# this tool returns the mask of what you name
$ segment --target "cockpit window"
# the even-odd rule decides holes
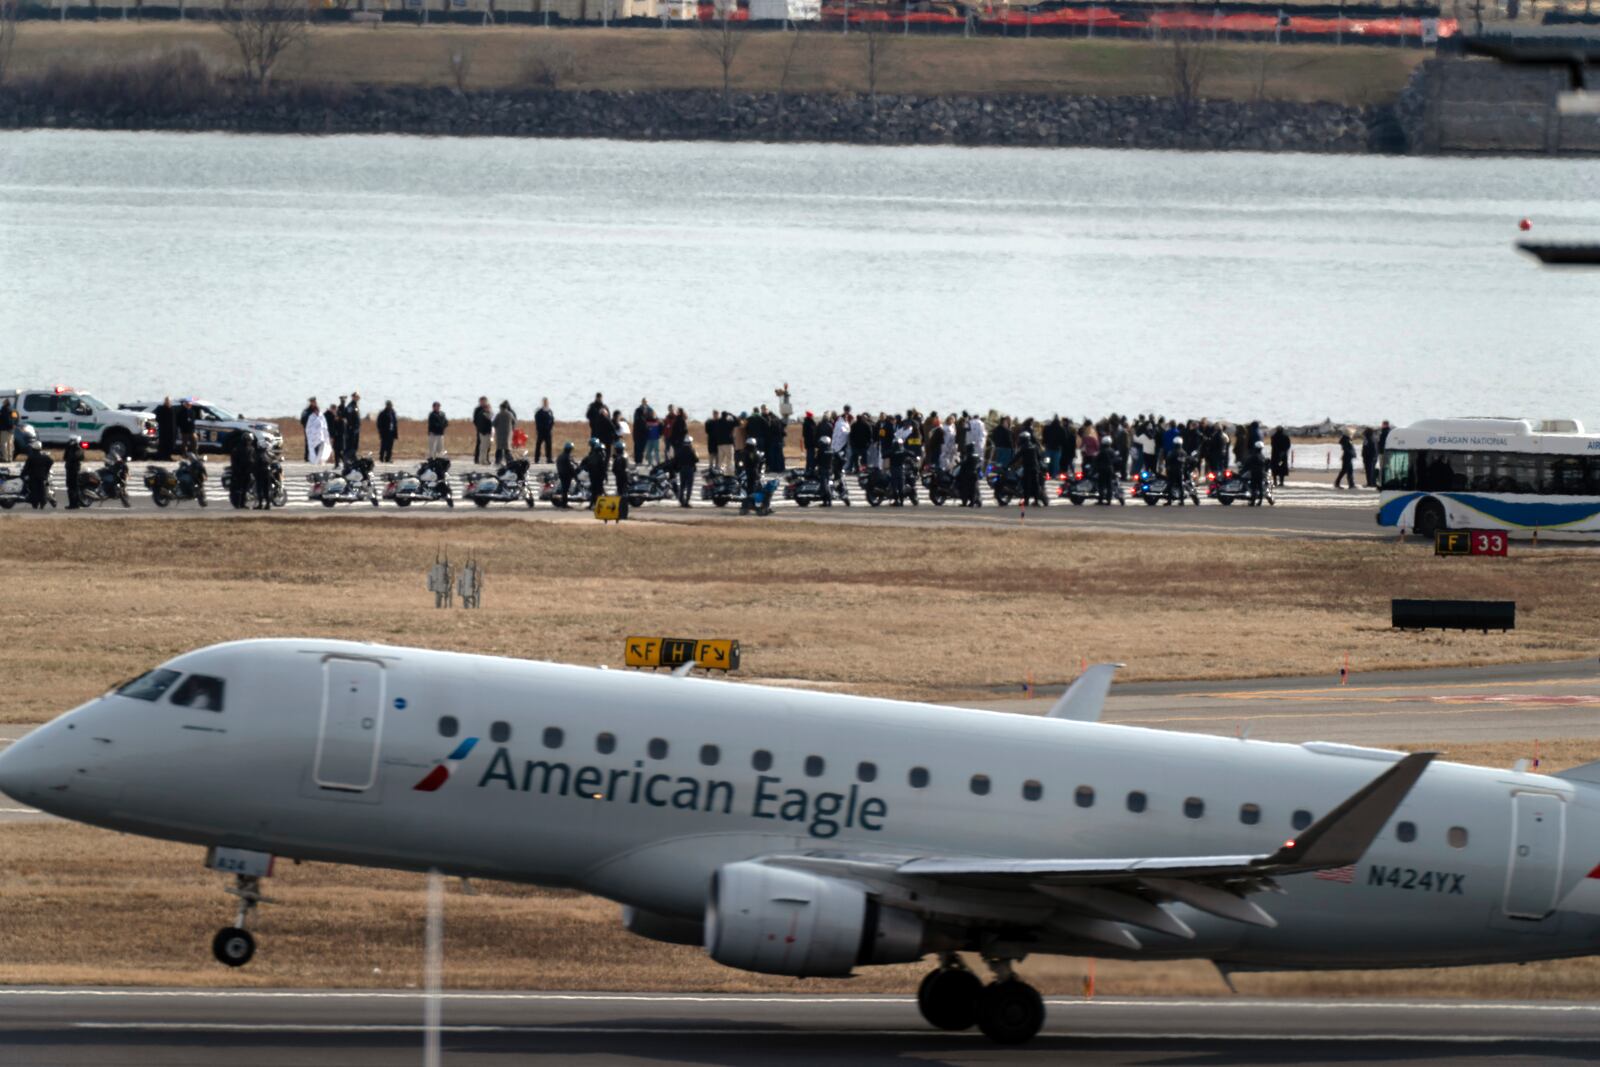
[[[223,709],[224,681],[220,678],[195,674],[188,677],[171,696],[172,704],[220,713]]]
[[[152,702],[158,700],[182,674],[178,671],[158,668],[125,683],[115,690],[118,695]]]

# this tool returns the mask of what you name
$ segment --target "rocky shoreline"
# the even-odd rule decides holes
[[[200,99],[143,101],[111,94],[67,101],[41,82],[0,88],[0,128],[327,134],[386,133],[429,135],[849,143],[854,144],[1073,147],[1362,153],[1406,151],[1406,138],[1390,106],[1356,108],[1328,103],[1201,101],[1186,109],[1170,97],[1144,96],[1107,98],[1019,95],[930,97],[846,94],[719,93],[714,91],[573,91],[461,92],[445,89],[371,87],[351,90],[293,86],[262,94],[233,89]]]

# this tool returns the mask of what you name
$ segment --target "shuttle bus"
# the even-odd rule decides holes
[[[1498,529],[1517,535],[1582,539],[1600,536],[1600,435],[1588,434],[1577,421],[1492,418],[1425,420],[1390,432],[1383,452],[1380,506],[1376,522],[1430,537],[1445,529]]]

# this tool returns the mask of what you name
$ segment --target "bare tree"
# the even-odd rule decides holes
[[[878,112],[878,88],[881,77],[890,67],[890,54],[898,39],[891,29],[887,19],[870,18],[863,21],[858,28],[865,65],[865,78],[871,113],[875,119]]]
[[[783,53],[777,89],[777,111],[780,122],[785,118],[788,86],[803,35],[799,28],[786,31],[789,37]]]
[[[306,0],[226,0],[220,14],[220,24],[239,50],[247,82],[263,90],[270,82],[274,68],[287,51],[304,42],[309,32],[309,9]]]
[[[1196,117],[1203,98],[1203,89],[1210,49],[1184,33],[1174,33],[1171,38],[1170,61],[1168,76],[1171,97],[1176,107],[1180,124],[1187,127]]]
[[[735,28],[730,16],[735,0],[728,0],[718,4],[719,14],[711,23],[702,25],[697,31],[695,38],[697,46],[718,64],[721,74],[721,89],[723,105],[726,110],[731,88],[731,73],[738,53],[746,40],[746,35]]]
[[[570,47],[556,40],[540,40],[529,46],[523,56],[521,68],[521,82],[525,87],[552,91],[558,89],[572,78],[577,68],[576,55]]]
[[[473,65],[475,45],[457,43],[448,46],[446,54],[447,65],[457,93],[462,95],[466,93]]]
[[[21,0],[0,0],[0,84],[9,72],[11,56],[19,27]]]

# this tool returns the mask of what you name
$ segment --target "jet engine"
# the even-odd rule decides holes
[[[858,965],[909,962],[923,957],[925,929],[922,919],[907,911],[881,905],[858,886],[836,879],[747,861],[725,865],[714,874],[706,913],[705,945],[709,955],[719,963],[744,970],[797,977],[845,977]]]

